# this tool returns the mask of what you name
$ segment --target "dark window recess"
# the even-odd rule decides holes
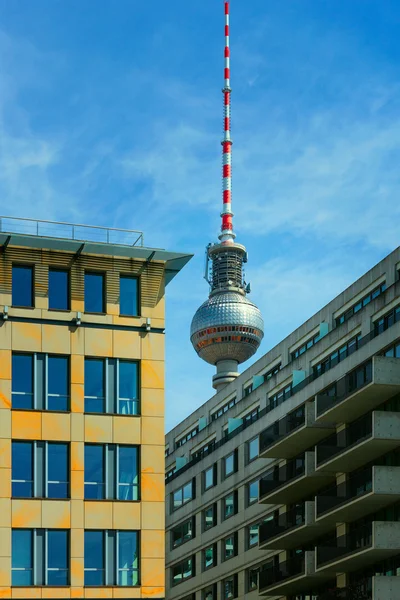
[[[222,520],[226,520],[236,514],[238,510],[238,494],[237,489],[224,497],[221,501],[222,509]]]
[[[32,266],[14,265],[12,267],[12,305],[18,307],[26,307],[30,308],[34,306],[34,269]]]
[[[85,272],[84,285],[85,312],[94,313],[105,313],[105,274],[97,273]]]
[[[308,350],[316,344],[321,338],[320,333],[318,333],[311,337],[305,342],[295,350],[291,353],[291,360],[295,360],[297,358],[301,356]]]
[[[124,316],[138,316],[140,311],[139,306],[139,278],[127,275],[120,275],[120,314]]]
[[[222,561],[226,561],[232,558],[237,555],[238,549],[238,535],[236,531],[230,535],[223,540],[222,541]]]
[[[204,510],[203,513],[203,531],[206,531],[217,525],[217,504],[214,504]]]
[[[12,586],[69,586],[69,531],[60,529],[12,529],[11,559],[12,567]]]
[[[256,459],[259,455],[259,435],[248,442],[247,443],[247,461],[248,463]]]
[[[214,439],[203,446],[194,452],[193,452],[191,456],[191,460],[201,459],[209,454],[214,450],[215,446],[216,440]]]
[[[203,490],[206,491],[211,488],[215,486],[217,483],[217,464],[214,464],[203,472]]]
[[[135,361],[128,361],[117,359],[107,359],[85,358],[85,385],[84,389],[85,403],[85,413],[105,413],[129,415],[138,415],[140,410],[139,395],[139,363]]]
[[[172,586],[176,586],[189,578],[195,576],[195,556],[191,556],[183,561],[171,567],[171,582]]]
[[[253,383],[250,384],[243,388],[243,397],[247,397],[248,396],[252,393],[253,389]]]
[[[181,447],[186,444],[189,440],[196,436],[199,432],[199,427],[197,426],[175,442],[175,449],[177,449]]]
[[[254,591],[258,589],[258,576],[260,571],[260,567],[256,567],[248,569],[247,574],[247,591],[250,592]]]
[[[132,587],[140,584],[139,558],[139,531],[85,530],[84,535],[84,586],[117,586]]]
[[[238,597],[238,578],[237,574],[235,574],[223,580],[221,584],[222,588],[222,600],[230,600]]]
[[[335,321],[337,326],[343,323],[349,319],[367,305],[373,300],[382,294],[386,289],[386,284],[382,283],[373,290],[368,294],[364,296],[361,300],[357,301],[355,304],[342,314],[336,317]]]
[[[247,484],[247,504],[248,506],[257,502],[258,502],[259,484],[259,479],[257,479]]]
[[[138,501],[140,492],[139,469],[139,448],[135,446],[108,444],[85,444],[84,471],[84,479],[85,499],[117,499],[123,501]]]
[[[171,494],[172,504],[172,511],[178,510],[180,508],[185,504],[189,502],[195,498],[195,477],[191,481],[179,488]]]
[[[382,317],[374,322],[374,330],[376,336],[382,333],[392,326],[396,322],[400,321],[400,306],[398,306]]]
[[[251,548],[258,544],[259,540],[260,532],[262,527],[274,520],[277,516],[277,511],[273,511],[275,512],[271,513],[260,522],[252,524],[253,525],[248,526],[248,538],[247,542],[248,548]]]
[[[225,479],[230,476],[238,470],[238,449],[236,449],[228,455],[222,459],[223,471],[223,475]]]
[[[195,517],[193,517],[176,526],[171,530],[171,545],[172,549],[176,548],[195,537]]]
[[[357,551],[360,552],[372,545],[372,522],[362,526],[358,525],[357,528],[344,535],[338,537],[334,536],[329,540],[324,542],[316,548],[316,564],[320,565],[334,561],[342,557]]]
[[[212,545],[204,549],[202,558],[203,562],[203,571],[207,570],[217,565],[217,546],[216,544],[212,544]]]
[[[23,354],[13,353],[12,358],[12,409],[31,409],[61,411],[69,411],[69,393],[70,387],[69,364],[69,358],[57,355],[34,354]],[[34,379],[36,379],[36,384],[34,387]]]
[[[281,363],[279,363],[279,364],[270,370],[266,372],[263,376],[264,380],[264,382],[267,382],[268,381],[280,371],[281,367]]]
[[[260,479],[260,483],[259,494],[260,498],[270,493],[277,488],[284,485],[291,480],[292,480],[305,474],[305,454],[303,453],[297,457],[287,461],[287,463],[281,467],[275,466]]]
[[[217,600],[217,585],[216,583],[210,586],[209,586],[203,590],[202,591],[202,600]],[[185,600],[189,600],[190,599],[183,599]],[[191,599],[190,600],[195,600],[193,599],[195,598]]]
[[[211,414],[211,420],[214,421],[221,417],[224,414],[237,403],[237,401],[236,397],[235,397],[218,409],[218,410]]]
[[[292,383],[290,383],[273,395],[268,398],[269,406],[269,410],[271,410],[287,400],[287,399],[291,397],[293,392],[292,391],[293,388]]]
[[[398,342],[392,345],[383,352],[383,355],[387,357],[391,357],[400,358],[400,343]]]
[[[69,443],[44,442],[12,441],[12,498],[59,498],[63,499],[69,497]]]
[[[248,424],[255,422],[259,419],[259,413],[260,411],[258,406],[251,411],[249,413],[242,417],[243,422],[245,422]]]
[[[56,310],[70,310],[70,295],[69,274],[69,270],[55,269],[49,269],[48,282],[48,287],[49,309]]]
[[[358,349],[361,338],[361,334],[358,334],[329,355],[319,363],[313,366],[313,372],[316,377],[318,377],[335,366],[349,356],[354,353]]]

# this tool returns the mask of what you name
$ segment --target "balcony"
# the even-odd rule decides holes
[[[276,597],[293,595],[306,589],[317,585],[322,582],[332,578],[332,574],[316,573],[315,568],[315,555],[313,551],[307,551],[302,555],[296,556],[274,567],[262,570],[259,575],[259,594],[263,596],[269,596]]]
[[[374,411],[352,423],[346,428],[321,441],[316,447],[316,454],[317,470],[324,470],[342,472],[351,472],[370,462],[400,445],[400,413],[394,412]]]
[[[316,496],[316,524],[321,522],[335,524],[339,522],[351,522],[396,502],[400,494],[400,467],[373,466],[354,474],[345,482],[335,486]]]
[[[355,530],[335,538],[330,542],[316,548],[316,572],[322,571],[333,574],[354,571],[365,567],[375,562],[383,560],[400,552],[400,522],[374,521],[367,525],[359,527]]]
[[[335,426],[329,423],[315,424],[315,406],[314,402],[307,402],[303,406],[276,422],[271,426],[264,430],[260,435],[260,457],[265,458],[279,458],[288,459],[293,457],[315,444],[335,430]]]
[[[300,547],[314,538],[328,531],[332,528],[331,524],[315,523],[315,503],[312,501],[306,501],[300,506],[280,514],[277,520],[271,521],[266,523],[260,527],[259,536],[259,549],[272,549],[287,550]]]
[[[391,397],[400,392],[400,359],[378,356],[374,356],[371,360],[358,368],[341,379],[325,393],[316,396],[316,423],[346,423],[354,420],[375,408]]]
[[[308,451],[299,457],[290,460],[284,465],[280,467],[275,467],[266,475],[260,480],[259,495],[259,502],[269,504],[281,504],[294,503],[311,494],[331,482],[335,480],[335,474],[326,472],[317,472],[315,468],[315,452]]]

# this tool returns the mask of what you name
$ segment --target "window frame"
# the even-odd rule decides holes
[[[204,572],[208,571],[216,566],[217,566],[218,562],[217,557],[217,545],[216,543],[212,543],[206,547],[202,550],[202,571]],[[208,550],[212,550],[212,562],[211,564],[207,566],[206,561],[206,553]]]
[[[221,520],[222,522],[227,520],[231,518],[238,513],[238,491],[236,490],[232,490],[232,491],[225,495],[221,500]],[[226,502],[229,497],[233,497],[233,512],[227,516],[226,515],[226,510],[227,506]]]
[[[62,267],[49,267],[48,274],[48,311],[67,312],[71,312],[71,274],[70,269]],[[55,273],[53,272],[66,273],[67,277],[67,308],[50,307],[50,273]]]
[[[247,464],[249,464],[258,458],[259,458],[260,442],[259,444],[260,438],[259,440],[260,436],[258,435],[257,435],[247,442]],[[256,441],[257,441],[257,455],[252,457],[251,454],[251,444]]]
[[[141,501],[141,483],[140,460],[140,445],[129,444],[89,443],[85,442],[84,447],[85,458],[84,465],[84,500],[93,501],[112,501],[137,503]],[[86,481],[86,449],[90,447],[97,447],[102,449],[102,465],[104,480],[103,482],[98,482]],[[121,469],[120,464],[120,448],[124,449],[128,448],[136,452],[136,473],[137,483],[130,483],[124,484],[119,481],[119,477]],[[93,486],[91,485],[102,486],[103,494],[103,498],[92,498],[86,495],[86,486]],[[132,496],[136,495],[136,498],[124,498],[120,497],[120,485],[132,487],[133,492]]]
[[[84,554],[84,579],[85,573],[93,571],[103,571],[103,584],[91,584],[84,580],[84,587],[92,588],[103,587],[132,588],[139,588],[141,584],[141,539],[140,530],[98,529],[84,529],[84,540],[87,533],[102,533],[103,569],[98,569],[91,567],[85,567],[85,560],[86,556]],[[136,535],[136,558],[138,567],[126,569],[119,566],[119,553],[120,533],[124,534],[129,533]],[[130,585],[126,585],[119,583],[120,570],[137,572],[137,583]]]
[[[231,532],[228,536],[225,536],[222,540],[222,549],[221,562],[226,562],[237,556],[238,552],[238,535],[236,530],[235,532]],[[232,538],[233,544],[232,554],[231,556],[227,556],[227,544],[228,540],[231,540]]]
[[[190,555],[190,556],[170,566],[171,587],[176,587],[186,581],[196,576],[196,570],[195,555]],[[182,578],[179,582],[174,582],[174,569],[179,568],[177,567],[181,567]],[[184,564],[190,560],[191,562],[191,568],[190,575],[184,578],[183,576],[184,572]]]
[[[250,481],[246,484],[246,503],[248,507],[253,505],[257,503],[259,498],[259,485],[260,477],[257,478]],[[251,498],[250,489],[252,485],[255,485],[257,489],[257,495],[256,499],[251,501]]]
[[[217,485],[217,464],[215,463],[209,467],[202,472],[203,488],[203,492],[205,492],[211,489]],[[212,481],[210,485],[207,485],[207,475],[211,470],[211,473]]]
[[[120,272],[119,276],[119,287],[120,287],[119,291],[120,295],[119,296],[119,300],[120,316],[130,318],[136,318],[141,316],[141,277],[133,274]],[[137,289],[136,310],[136,314],[130,314],[121,312],[121,279],[131,279],[137,281]]]
[[[85,378],[84,391],[84,414],[109,415],[132,417],[137,417],[141,416],[141,360],[133,360],[122,358],[100,357],[88,355],[84,357]],[[90,362],[102,362],[102,396],[94,396],[86,394],[86,379],[89,379],[86,374],[86,365]],[[121,379],[120,368],[121,364],[129,364],[134,366],[136,370],[136,398],[128,398],[120,396],[120,383]],[[102,401],[103,410],[100,412],[91,411],[87,410],[86,400],[98,400]],[[121,402],[131,402],[133,412],[120,412]]]
[[[11,269],[11,306],[14,308],[19,308],[30,309],[35,308],[35,264],[13,262]],[[31,300],[31,304],[27,305],[21,304],[14,304],[14,268],[29,269],[31,273],[31,283],[30,288]]]
[[[195,484],[195,478],[193,478],[175,490],[171,491],[171,512],[175,512],[190,502],[194,500],[196,496],[195,489],[196,485]],[[175,506],[175,501],[174,496],[181,491],[182,502],[179,506]],[[191,485],[191,497],[185,501],[185,496],[184,489]]]
[[[238,577],[237,573],[236,573],[224,578],[221,582],[221,599],[224,600],[230,600],[238,597]],[[233,587],[232,596],[226,594],[226,583],[231,580],[232,580]]]
[[[107,296],[107,271],[99,271],[88,269],[84,271],[84,313],[94,315],[107,315],[107,302],[106,304]],[[97,311],[87,310],[86,303],[87,303],[86,296],[87,281],[86,278],[87,274],[89,276],[93,275],[94,276],[102,276],[102,311]]]
[[[193,540],[196,536],[196,522],[195,515],[173,527],[170,531],[170,544],[171,550],[173,550],[180,547],[189,541]],[[192,533],[191,537],[185,539],[184,528],[186,524],[190,524]],[[181,530],[179,532],[181,536],[181,542],[177,544],[174,544],[174,534],[177,530]]]
[[[222,458],[222,463],[223,469],[222,467],[223,476],[224,480],[230,477],[236,473],[238,469],[238,452],[237,448]],[[232,456],[233,462],[233,467],[232,471],[228,472],[227,471],[226,467],[227,463],[227,460],[231,458]]]
[[[203,533],[210,530],[211,529],[217,525],[217,503],[214,503],[203,509],[202,514],[202,529]],[[207,524],[206,519],[206,512],[210,511],[211,509],[212,511],[212,525],[211,525],[207,527],[206,524]]]

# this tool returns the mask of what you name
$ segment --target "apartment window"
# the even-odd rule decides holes
[[[237,587],[238,589],[237,580],[238,582],[237,573],[223,580],[222,585],[222,600],[230,600],[237,597]]]
[[[237,513],[237,490],[225,496],[222,500],[222,519],[225,520],[231,517]]]
[[[212,544],[212,545],[203,550],[203,569],[204,571],[216,566],[217,562],[217,551],[216,544]]]
[[[247,502],[248,506],[258,502],[259,490],[259,479],[257,479],[250,482],[247,486]]]
[[[269,410],[272,410],[292,396],[292,383],[291,383],[286,386],[270,397],[268,398],[269,402]]]
[[[299,357],[303,354],[314,345],[321,339],[320,334],[319,332],[318,334],[316,334],[310,338],[295,350],[291,353],[291,360],[294,360]]]
[[[248,426],[252,423],[257,421],[259,417],[259,407],[256,407],[242,418],[242,419],[244,426]]]
[[[259,454],[259,436],[257,436],[251,440],[247,443],[248,459],[248,464],[257,458],[258,458]]]
[[[202,591],[202,600],[217,600],[217,584],[212,584],[214,585],[209,586]]]
[[[191,458],[193,459],[200,458],[206,456],[212,452],[214,451],[215,447],[216,440],[214,439],[203,446],[194,452],[191,453]]]
[[[12,265],[12,305],[18,307],[34,307],[34,270],[32,266],[16,265]]]
[[[129,415],[139,415],[139,363],[134,361],[130,361],[115,359],[107,359],[85,358],[85,413],[107,413]]]
[[[95,444],[85,444],[85,461],[84,465],[85,499],[116,499],[126,501],[139,501],[139,452],[137,446],[131,446],[108,444],[103,445]]]
[[[139,316],[139,278],[127,275],[120,275],[120,314],[124,316]]]
[[[318,377],[335,366],[353,353],[358,349],[359,343],[361,339],[361,334],[359,334],[352,338],[341,346],[341,347],[334,351],[328,356],[319,363],[313,366],[313,373],[315,377]]]
[[[176,586],[189,578],[195,576],[195,556],[191,556],[183,561],[171,567],[172,582],[172,586]]]
[[[281,364],[279,362],[279,364],[267,372],[263,375],[264,381],[265,382],[266,382],[279,372],[281,368]]]
[[[69,358],[56,355],[34,354],[23,354],[13,353],[12,358],[12,409],[31,409],[61,411],[69,411]],[[37,381],[34,387],[34,380]]]
[[[176,449],[183,446],[184,445],[190,440],[197,435],[199,431],[199,427],[197,426],[190,431],[182,437],[178,439],[175,443],[175,449]]]
[[[173,511],[177,510],[190,501],[195,497],[195,479],[192,480],[172,493],[172,509]]]
[[[243,388],[243,397],[247,397],[248,396],[252,393],[253,389],[253,383],[251,383],[246,386],[246,387]]]
[[[217,483],[217,465],[215,464],[204,471],[203,472],[203,490],[206,491],[211,488],[215,486]]]
[[[254,524],[253,524],[248,527],[248,544],[249,548],[253,547],[258,544],[259,534],[259,524],[258,523]]]
[[[224,478],[228,477],[237,471],[237,449],[225,457],[223,459],[223,470]]]
[[[203,531],[206,531],[217,525],[217,506],[218,505],[214,504],[204,510],[203,513]]]
[[[12,441],[12,497],[29,498],[69,498],[69,448],[67,443],[47,442]]]
[[[374,322],[374,329],[376,336],[382,333],[392,326],[392,325],[400,320],[400,306],[393,309],[388,313],[382,317],[378,320]]]
[[[94,313],[105,313],[105,275],[101,273],[85,272],[84,285],[85,312]]]
[[[400,358],[400,343],[396,343],[388,348],[384,351],[384,356],[389,357],[393,357]]]
[[[195,537],[195,517],[193,517],[176,526],[171,530],[171,546],[173,549],[178,547]]]
[[[48,287],[49,309],[54,310],[70,310],[69,272],[68,270],[58,269],[49,269],[48,282]]]
[[[84,586],[138,586],[140,581],[139,564],[139,532],[135,531],[93,530],[86,530],[84,534]]]
[[[386,289],[386,284],[382,283],[356,303],[350,308],[342,314],[340,316],[336,317],[335,321],[337,326],[343,323],[347,320],[351,318],[354,314],[358,312],[367,305],[374,299],[383,293]]]
[[[222,541],[222,560],[225,561],[230,559],[237,555],[237,533],[233,533]]]
[[[260,571],[260,567],[256,567],[248,569],[247,574],[247,592],[251,592],[258,589],[258,576]]]
[[[234,397],[218,409],[218,410],[211,414],[211,419],[212,421],[216,420],[224,414],[237,403],[237,399],[238,398]]]
[[[12,586],[69,586],[69,531],[64,530],[26,529],[12,529]]]

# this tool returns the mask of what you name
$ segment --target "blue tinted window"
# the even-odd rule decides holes
[[[13,306],[26,307],[33,307],[33,268],[28,266],[18,266],[14,265],[12,268],[12,302]]]
[[[69,469],[68,444],[56,443],[47,443],[47,498],[69,498]]]
[[[65,411],[69,410],[69,362],[67,357],[48,356],[48,391],[47,406],[48,410],[54,410]]]
[[[85,273],[85,311],[93,313],[105,313],[104,298],[104,275],[96,273]]]
[[[17,529],[12,531],[12,586],[29,586],[33,584],[33,565],[32,530]]]
[[[12,442],[12,497],[33,497],[33,444],[29,442]]]
[[[138,461],[138,451],[136,447],[128,446],[119,446],[118,451],[119,462],[118,467],[119,474],[118,489],[118,499],[135,501],[139,499],[139,484]]]
[[[123,586],[133,586],[139,584],[139,567],[138,544],[138,536],[137,532],[129,531],[120,531],[118,534],[118,585]]]
[[[66,270],[57,270],[49,269],[49,309],[68,310],[69,308],[69,272]]]
[[[85,531],[84,544],[84,586],[99,586],[104,585],[104,539],[102,531]]]
[[[103,499],[105,496],[105,478],[104,455],[104,447],[101,445],[85,444],[84,471],[85,495],[85,499]]]
[[[104,361],[100,359],[85,359],[85,381],[84,385],[85,389],[85,412],[91,412],[100,413],[104,412],[105,406],[104,366]]]
[[[131,316],[135,316],[139,315],[139,282],[138,278],[129,276],[121,275],[120,278],[120,311],[121,315]]]
[[[33,355],[13,354],[12,357],[12,408],[31,409],[34,407],[33,398]]]
[[[69,556],[68,532],[64,530],[47,530],[47,585],[52,586],[67,586],[69,577],[68,574],[69,565],[68,554]]]
[[[119,361],[119,383],[118,406],[118,413],[134,415],[139,414],[138,389],[138,362]]]

